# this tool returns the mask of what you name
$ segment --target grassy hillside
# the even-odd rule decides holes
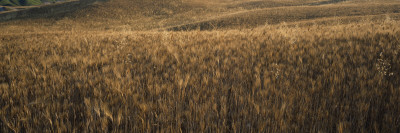
[[[248,6],[249,1],[233,0],[178,1],[174,0],[157,1],[139,0],[115,0],[97,4],[82,10],[54,17],[17,20],[0,23],[0,106],[0,132],[206,132],[400,132],[400,26],[398,9],[399,1],[350,1],[317,5],[324,1],[314,0],[294,1],[260,0],[261,4],[270,2],[272,6]],[[199,26],[217,23],[221,24],[203,31]],[[171,28],[180,28],[194,24],[197,28],[167,31]]]
[[[284,22],[295,22],[307,20],[312,20],[320,18],[327,18],[334,17],[338,18],[346,16],[360,16],[373,15],[392,14],[398,16],[400,15],[400,3],[395,4],[389,3],[387,4],[362,4],[362,6],[349,4],[350,5],[340,5],[318,6],[298,6],[289,8],[285,7],[277,8],[267,8],[263,9],[251,10],[230,14],[218,17],[207,20],[203,20],[198,22],[181,25],[170,28],[172,30],[189,30],[198,28],[202,30],[219,29],[227,29],[234,27],[253,28],[258,26],[262,26],[266,24],[278,24]]]
[[[42,1],[40,0],[0,0],[0,5],[3,6],[25,6],[38,5],[42,4]]]
[[[92,5],[88,8],[72,13],[54,17],[18,20],[6,23],[0,26],[5,32],[45,32],[52,31],[75,30],[98,31],[139,31],[173,29],[181,30],[186,29],[191,30],[200,27],[204,29],[239,29],[254,28],[268,24],[278,24],[283,23],[304,25],[303,23],[331,24],[332,22],[339,23],[345,23],[361,21],[380,20],[385,19],[387,15],[397,21],[400,15],[398,8],[400,2],[384,0],[366,1],[361,0],[357,1],[349,1],[332,4],[325,4],[317,6],[311,6],[317,3],[321,3],[321,0],[307,0],[302,2],[293,0],[277,1],[279,0],[261,0],[260,3],[273,3],[268,6],[261,7],[254,5],[244,8],[240,5],[252,5],[247,1],[236,1],[230,0],[208,1],[186,0],[182,1],[174,0],[155,1],[135,0],[114,0],[109,2]],[[288,6],[274,3],[286,3]]]
[[[8,0],[0,0],[0,5],[5,6],[14,6],[16,5]]]
[[[0,6],[28,6],[39,5],[43,3],[44,2],[54,2],[57,0],[0,0]]]

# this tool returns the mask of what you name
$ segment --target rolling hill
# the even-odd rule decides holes
[[[52,28],[58,30],[63,28],[72,29],[99,30],[126,30],[130,31],[157,30],[162,30],[166,29],[173,30],[208,29],[219,28],[227,29],[248,28],[255,28],[266,24],[295,23],[307,23],[314,20],[318,23],[329,23],[333,19],[345,22],[357,21],[365,19],[370,19],[385,18],[384,16],[389,15],[392,19],[397,19],[399,15],[399,3],[395,1],[348,1],[335,4],[318,0],[307,0],[302,2],[290,0],[281,1],[273,0],[243,1],[202,1],[198,2],[194,0],[188,1],[167,0],[154,2],[155,1],[133,0],[129,1],[125,0],[114,0],[108,2],[95,4],[87,8],[75,12],[43,19],[39,18],[13,21],[7,24],[19,27],[6,31],[19,30],[23,30],[27,31]]]
[[[57,0],[0,0],[0,5],[3,6],[28,6],[39,5],[43,3],[41,2],[53,2]]]
[[[64,1],[68,1],[66,0],[0,0],[0,6],[31,6],[40,5],[47,2],[51,2]]]

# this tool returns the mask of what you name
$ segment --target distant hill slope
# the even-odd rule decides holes
[[[45,2],[53,2],[58,0],[0,0],[0,5],[3,6],[26,6],[39,5]]]
[[[6,22],[0,22],[0,29],[11,33],[42,32],[71,30],[100,31],[137,31],[160,30],[172,30],[176,31],[195,30],[240,29],[256,28],[260,26],[280,24],[285,22],[290,25],[300,23],[306,25],[318,23],[319,24],[329,25],[333,23],[350,23],[362,21],[377,20],[385,20],[388,18],[395,20],[400,20],[400,2],[396,0],[354,0],[343,2],[329,2],[329,0],[229,0],[108,0],[110,1],[96,3],[75,11],[56,15],[49,17],[27,17]]]

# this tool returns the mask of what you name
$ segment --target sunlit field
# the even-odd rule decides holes
[[[0,132],[341,132],[400,132],[400,1],[392,0],[360,0],[338,1],[306,0],[261,0],[255,1],[233,0],[111,0],[107,2],[99,2],[86,8],[74,12],[43,18],[29,18],[0,22]]]

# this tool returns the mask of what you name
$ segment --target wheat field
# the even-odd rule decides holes
[[[112,0],[104,3],[99,3],[75,12],[46,18],[29,18],[4,22],[0,22],[0,115],[0,132],[7,132],[341,132],[400,132],[400,31],[399,12],[400,2],[394,0],[325,2],[320,0],[261,0],[257,1],[231,0],[202,1],[198,0]]]

